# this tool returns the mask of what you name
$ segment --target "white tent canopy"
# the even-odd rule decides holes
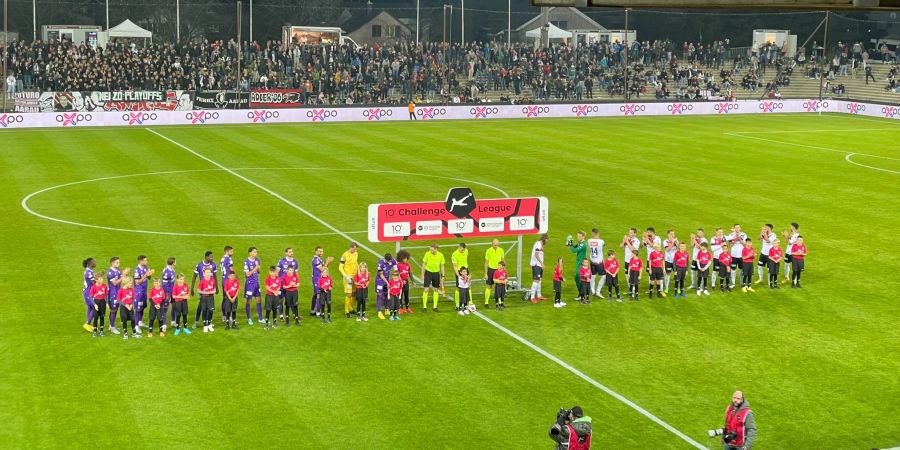
[[[571,33],[560,28],[551,23],[550,22],[548,30],[548,35],[549,39],[566,39],[571,38]],[[540,39],[541,35],[541,27],[536,28],[526,32],[526,37],[534,39]]]
[[[107,32],[109,38],[123,37],[126,38],[152,38],[152,34],[150,31],[146,30],[127,19],[115,27],[110,28]]]

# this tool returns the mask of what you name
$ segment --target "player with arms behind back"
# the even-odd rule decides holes
[[[548,235],[543,233],[533,246],[532,251],[530,264],[532,269],[532,275],[531,302],[534,303],[545,299],[542,294],[541,290],[541,286],[544,269],[544,246],[548,240]]]
[[[590,294],[596,297],[602,297],[602,289],[605,284],[605,272],[603,268],[604,256],[603,257],[604,240],[600,238],[599,231],[597,228],[592,228],[592,238],[587,240],[588,254],[590,261],[590,268],[592,274],[590,278]]]

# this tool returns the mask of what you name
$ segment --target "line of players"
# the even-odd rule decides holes
[[[141,336],[141,328],[148,328],[151,337],[156,324],[162,337],[166,333],[168,312],[176,334],[192,334],[187,322],[189,298],[199,293],[199,304],[195,311],[194,330],[202,323],[204,332],[213,332],[214,296],[220,293],[218,273],[227,275],[221,282],[221,310],[226,329],[236,329],[241,286],[233,267],[234,248],[226,246],[218,267],[210,250],[195,267],[190,284],[175,270],[176,260],[170,256],[160,277],[152,279],[153,289],[148,288],[155,271],[149,267],[146,255],[138,256],[135,269],[120,268],[120,259],[114,256],[106,273],[95,273],[96,261],[92,258],[85,259],[83,295],[87,311],[84,329],[96,335],[103,336],[107,308],[111,333],[122,333],[115,325],[117,314],[121,318],[125,335]],[[691,284],[687,289],[697,289],[697,295],[708,295],[710,271],[714,288],[718,277],[720,291],[729,291],[735,286],[738,268],[741,272],[741,287],[744,292],[752,291],[752,268],[756,254],[751,241],[736,223],[728,236],[719,227],[711,241],[706,240],[702,228],[690,236],[692,257],[670,229],[664,241],[649,227],[639,240],[636,228],[630,229],[620,245],[624,250],[625,269],[631,298],[637,300],[645,263],[637,256],[641,246],[648,248],[646,269],[650,279],[649,295],[667,296],[674,273],[675,297],[685,297],[685,277],[690,266]],[[248,325],[252,325],[251,304],[256,303],[257,319],[267,330],[282,321],[285,326],[300,325],[298,291],[299,264],[289,247],[277,265],[270,266],[263,286],[258,278],[262,267],[255,247],[251,247],[243,264],[245,312]],[[579,294],[576,300],[588,303],[590,296],[601,297],[604,285],[611,301],[613,289],[621,302],[618,279],[621,268],[613,250],[603,254],[604,242],[595,228],[589,240],[582,231],[578,233],[578,242],[567,242],[582,264],[575,268],[575,279]],[[395,259],[388,253],[378,261],[375,273],[376,311],[379,319],[400,320],[401,314],[411,314],[409,291],[412,271],[409,252],[401,250]],[[785,252],[781,250],[771,224],[764,225],[759,238],[762,243],[757,266],[759,284],[768,268],[768,286],[778,289],[779,264],[785,260],[785,279],[798,289],[807,250],[797,224],[793,222],[790,233],[782,232],[788,244]],[[358,247],[354,242],[341,256],[338,271],[343,280],[345,317],[368,322],[367,303],[371,276],[365,263],[358,263]],[[328,269],[334,258],[324,256],[323,248],[318,246],[311,261],[311,282],[310,316],[319,317],[323,323],[331,323],[333,281]],[[508,275],[505,265],[505,253],[496,238],[485,252],[484,265],[485,281],[484,304],[488,306],[493,293],[496,309],[504,310]],[[444,294],[445,258],[434,243],[422,258],[423,311],[427,311],[429,295],[433,298],[432,310],[437,312],[439,293]],[[457,313],[465,316],[473,309],[467,247],[461,242],[451,257],[457,288],[454,296]],[[541,286],[544,264],[543,248],[549,237],[543,234],[532,249],[531,261],[533,281],[529,295],[533,303],[543,299]],[[560,257],[554,269],[553,280],[556,307],[562,307],[563,262]],[[143,315],[149,308],[149,324],[144,324]]]
[[[685,289],[696,289],[696,295],[709,295],[709,286],[716,287],[717,277],[719,291],[731,291],[736,285],[739,270],[742,292],[754,292],[753,285],[766,281],[769,288],[777,289],[781,263],[784,262],[785,282],[791,281],[791,288],[801,288],[800,277],[805,268],[806,247],[797,223],[792,223],[790,231],[781,232],[787,246],[782,250],[772,224],[763,225],[759,235],[761,246],[758,255],[753,246],[753,240],[742,231],[739,224],[735,224],[727,236],[721,227],[716,229],[715,235],[708,241],[702,228],[691,234],[688,242],[680,242],[672,229],[668,231],[664,240],[652,228],[648,228],[639,239],[636,228],[631,228],[620,243],[624,253],[625,270],[629,296],[634,300],[639,300],[639,286],[645,272],[649,275],[648,296],[665,297],[674,288],[674,297],[686,298]],[[577,242],[573,239],[566,243],[580,262],[575,271],[576,286],[579,292],[576,300],[587,304],[591,296],[602,297],[604,286],[610,301],[615,290],[616,300],[621,301],[619,290],[618,275],[622,269],[613,250],[603,253],[604,241],[600,238],[598,229],[592,229],[592,238],[585,240],[585,232],[579,232]],[[555,270],[554,287],[562,280],[561,270]],[[565,305],[560,298],[559,290],[555,288],[557,308]],[[642,245],[646,250],[646,263],[638,255]],[[753,269],[755,261],[758,279],[753,283]],[[685,288],[685,280],[690,270],[690,285]],[[691,254],[686,248],[691,246]]]
[[[213,314],[216,294],[222,293],[221,308],[226,330],[238,328],[236,316],[242,291],[247,324],[254,325],[250,305],[256,303],[257,319],[267,330],[282,321],[285,326],[300,325],[298,290],[299,263],[294,257],[293,248],[287,248],[278,264],[268,267],[268,276],[260,283],[261,262],[255,247],[250,247],[242,268],[244,279],[243,290],[234,268],[234,248],[226,246],[220,262],[216,264],[212,251],[207,251],[195,268],[189,285],[183,273],[176,272],[176,259],[170,256],[160,276],[154,277],[156,270],[150,268],[146,255],[139,255],[134,269],[122,268],[120,258],[113,257],[106,272],[96,272],[96,259],[90,258],[83,261],[84,275],[83,296],[87,311],[84,329],[96,336],[104,336],[108,309],[109,332],[140,337],[144,328],[148,329],[147,337],[151,337],[158,326],[160,336],[165,336],[168,326],[175,327],[175,335],[190,334],[202,324],[204,332],[214,332]],[[367,304],[370,284],[374,281],[376,293],[376,311],[379,319],[400,320],[401,315],[411,313],[409,294],[412,270],[409,253],[402,249],[395,260],[389,253],[379,260],[373,280],[366,264],[358,262],[358,245],[353,242],[341,256],[338,272],[343,280],[345,317],[368,322]],[[335,258],[324,256],[324,249],[318,246],[311,261],[311,281],[310,316],[320,318],[323,323],[332,323],[332,291],[335,285],[328,268]],[[423,311],[427,311],[428,296],[433,295],[433,311],[437,312],[438,292],[444,293],[444,257],[434,244],[422,259]],[[486,294],[486,303],[494,291],[498,309],[503,308],[507,276],[503,250],[496,239],[486,253],[485,268],[490,282]],[[457,276],[456,308],[460,315],[468,314],[470,278],[468,272],[468,251],[462,242],[451,258]],[[199,294],[193,327],[188,326],[188,299]],[[121,330],[115,326],[117,315],[123,324]],[[144,312],[148,313],[148,323],[144,322]],[[219,273],[226,275],[220,282]]]

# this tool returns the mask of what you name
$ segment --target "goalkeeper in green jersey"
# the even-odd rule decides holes
[[[574,240],[570,234],[567,238],[566,244],[569,248],[571,252],[575,254],[575,265],[574,263],[575,270],[573,278],[576,284],[577,292],[581,293],[581,282],[578,274],[578,270],[581,266],[581,262],[587,257],[587,246],[585,240],[587,234],[583,231],[579,231],[577,234],[577,241]],[[576,300],[582,300],[580,293]]]

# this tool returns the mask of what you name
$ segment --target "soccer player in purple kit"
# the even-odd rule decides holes
[[[245,310],[247,317],[248,325],[253,325],[251,314],[251,303],[254,298],[255,300],[258,318],[258,322],[262,322],[262,305],[260,295],[259,273],[260,267],[260,261],[257,257],[257,247],[250,247],[248,250],[248,258],[244,261],[243,268],[245,276]]]
[[[383,306],[387,310],[389,277],[392,272],[397,270],[397,266],[390,253],[385,253],[384,258],[377,261],[376,282],[376,307],[378,318],[384,320],[385,316],[382,310]]]
[[[176,260],[173,256],[167,259],[167,265],[163,270],[161,281],[162,287],[166,294],[166,298],[161,307],[163,319],[165,319],[170,306],[172,306],[173,297],[172,296],[173,288],[176,278],[176,274],[175,270]],[[172,307],[171,322],[171,326],[176,327],[176,312],[174,307]],[[167,327],[163,324],[162,332],[166,331]]]
[[[95,276],[94,269],[96,267],[96,263],[95,259],[91,257],[84,260],[82,264],[84,269],[83,280],[83,300],[86,306],[86,321],[83,326],[84,329],[89,332],[93,332],[92,320],[94,315],[93,303],[90,298],[90,290],[94,283]]]
[[[313,294],[311,301],[310,316],[313,317],[317,316],[317,312],[319,311],[319,293],[318,282],[321,276],[322,270],[326,268],[333,261],[333,257],[328,257],[323,260],[324,249],[320,246],[315,246],[314,255],[311,261],[312,286]]]
[[[214,256],[212,251],[206,251],[204,255],[204,259],[200,262],[197,265],[192,276],[191,287],[191,296],[195,296],[195,284],[198,278],[202,278],[205,270],[211,270],[213,279],[217,281],[217,267],[214,261]],[[202,313],[205,318],[207,313],[201,309],[200,305],[205,303],[199,302],[197,310],[195,314],[195,321],[193,326],[196,330]],[[214,303],[209,301],[207,307],[214,310]],[[218,282],[216,282],[216,293],[218,293]],[[209,313],[211,319],[212,310]]]
[[[127,268],[123,271],[119,269],[120,265],[120,257],[112,257],[110,260],[110,265],[106,275],[108,290],[108,298],[107,302],[109,310],[109,331],[117,335],[121,333],[115,325],[118,310],[117,295],[124,277],[128,277],[129,271]]]
[[[148,267],[147,255],[139,255],[137,259],[137,265],[134,270],[133,278],[134,282],[134,307],[136,326],[135,324],[136,333],[140,334],[142,327],[146,327],[142,320],[143,316],[143,311],[147,303],[147,295],[149,291],[148,286],[148,280],[156,271]]]
[[[299,273],[299,262],[294,257],[294,253],[292,247],[287,247],[284,252],[284,257],[280,259],[278,264],[279,278],[283,278],[289,267],[293,268],[295,273]],[[285,307],[284,302],[284,290],[282,290],[279,300],[278,305],[279,320],[284,320],[284,311]],[[289,316],[287,322],[289,325]]]
[[[222,317],[224,322],[228,325],[229,320],[225,313],[226,311],[226,305],[229,301],[228,297],[225,291],[224,286],[232,269],[233,265],[233,261],[232,257],[234,252],[233,247],[226,245],[223,251],[223,255],[220,261],[219,265],[222,275],[222,288],[223,295],[221,307],[222,309]],[[234,304],[234,308],[238,307]]]

